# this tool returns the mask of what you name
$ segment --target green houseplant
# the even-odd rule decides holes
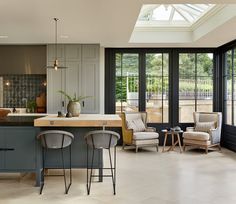
[[[65,92],[61,90],[59,90],[59,94],[60,93],[66,97],[67,98],[69,102],[67,106],[67,112],[70,113],[71,113],[72,117],[78,117],[80,115],[81,109],[80,101],[84,99],[90,97],[88,96],[81,96],[77,97],[75,93],[73,97],[68,94]]]

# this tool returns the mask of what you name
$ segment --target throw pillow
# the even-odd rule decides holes
[[[196,122],[195,131],[204,132],[209,132],[211,128],[212,129],[215,129],[215,122],[198,122],[197,124]]]
[[[142,120],[140,118],[138,119],[127,121],[127,125],[128,129],[133,129],[134,132],[142,132],[146,130],[144,129],[146,129],[144,124]]]

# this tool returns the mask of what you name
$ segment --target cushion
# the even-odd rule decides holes
[[[195,131],[202,132],[209,132],[211,128],[212,129],[215,129],[215,122],[197,122],[195,127]]]
[[[127,121],[127,125],[128,129],[133,129],[134,132],[140,132],[145,131],[146,128],[142,120],[140,119],[142,118],[140,118],[133,120],[129,120]]]
[[[188,139],[184,139],[183,142],[185,144],[201,145],[211,145],[211,141],[209,140],[205,141],[201,140],[194,140]]]
[[[183,134],[183,138],[185,139],[196,140],[200,140],[205,141],[210,139],[210,135],[208,133],[204,132],[198,132],[194,131],[196,132],[184,132]]]
[[[133,135],[133,139],[136,140],[142,140],[157,139],[159,136],[159,134],[155,132],[135,132]]]
[[[139,145],[152,145],[159,144],[159,140],[157,139],[149,139],[147,140],[134,140],[133,139],[132,144]]]

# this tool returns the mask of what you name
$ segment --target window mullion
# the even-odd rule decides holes
[[[197,53],[195,53],[195,111],[197,111],[197,93],[198,95],[197,86]]]
[[[231,59],[232,61],[231,65],[232,67],[232,75],[231,73],[232,79],[232,86],[231,90],[232,94],[232,125],[234,125],[234,49],[232,49]]]

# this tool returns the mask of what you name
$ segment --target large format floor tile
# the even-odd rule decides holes
[[[141,204],[212,204],[219,204],[223,203],[232,204],[236,204],[236,153],[223,149],[222,152],[213,151],[206,155],[202,150],[191,150],[184,153],[180,154],[177,148],[175,152],[157,153],[154,148],[146,148],[136,153],[132,150],[123,150],[118,147],[117,162],[117,196],[113,195],[111,180],[110,178],[105,178],[103,183],[93,182],[91,190],[91,195],[87,197],[86,190],[86,171],[73,169],[73,183],[68,195],[64,195],[64,185],[62,177],[47,177],[45,183],[43,194],[39,196],[39,188],[34,186],[34,180],[33,175],[28,174],[20,177],[19,174],[0,174],[0,204],[35,204],[39,203],[48,204],[54,203],[61,204],[65,203],[70,204],[78,203],[85,204],[126,204],[130,203]],[[109,160],[105,151],[105,163]]]

